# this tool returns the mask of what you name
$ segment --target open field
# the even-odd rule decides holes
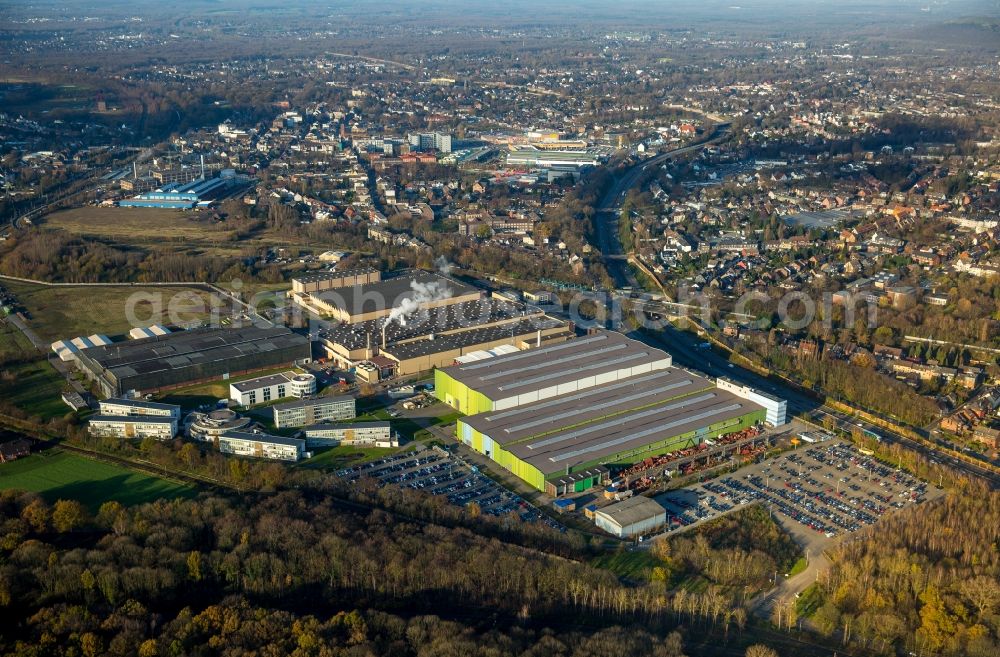
[[[37,353],[30,341],[13,325],[3,321],[0,325],[0,359],[20,357]]]
[[[126,505],[140,504],[163,498],[193,497],[197,491],[190,486],[142,474],[117,466],[79,456],[57,449],[50,449],[10,463],[0,464],[0,489],[20,489],[38,492],[51,502],[61,499],[76,499],[95,512],[103,502],[114,500]]]
[[[150,208],[125,208],[86,206],[59,211],[43,217],[36,222],[42,229],[59,230],[78,236],[94,238],[124,246],[134,246],[147,249],[217,256],[238,257],[265,247],[295,247],[307,251],[316,251],[320,247],[312,247],[303,239],[290,238],[266,228],[257,229],[250,235],[239,236],[236,231],[225,223],[214,223],[208,220],[208,213],[203,211]]]
[[[61,417],[71,410],[61,399],[61,393],[67,386],[66,380],[57,372],[46,359],[39,360],[0,368],[0,399],[19,407],[30,415],[36,415],[46,419],[54,417]]]
[[[55,287],[36,285],[3,279],[2,284],[14,293],[20,302],[30,313],[29,325],[41,338],[52,341],[100,333],[112,336],[126,333],[135,326],[155,323],[172,324],[204,321],[211,317],[213,307],[223,318],[229,314],[225,301],[206,291],[185,287],[152,287],[132,286],[110,287]],[[137,321],[132,323],[130,316]]]

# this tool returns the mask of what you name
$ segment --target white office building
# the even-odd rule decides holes
[[[322,424],[308,427],[303,431],[308,447],[348,445],[362,447],[399,447],[398,436],[393,434],[390,423],[386,421],[379,422],[366,422],[339,424]]]
[[[242,381],[230,384],[230,399],[241,406],[250,406],[286,398],[299,398],[315,395],[317,388],[316,376],[308,373],[285,372]]]
[[[716,382],[718,388],[724,390],[755,403],[765,408],[766,412],[765,422],[775,427],[783,425],[787,422],[787,400],[781,399],[760,390],[747,386],[742,385],[724,377],[719,377]]]
[[[149,401],[117,398],[100,401],[100,414],[110,416],[150,416],[180,418],[180,406]]]
[[[170,440],[177,434],[177,418],[171,417],[143,415],[123,416],[115,416],[97,415],[90,418],[88,422],[88,429],[91,435],[106,436],[121,438],[152,438],[160,440]]]
[[[235,431],[230,431],[220,435],[218,439],[220,452],[233,455],[276,460],[297,461],[305,455],[306,440],[297,438],[289,438],[261,433],[255,433]]]
[[[300,427],[323,423],[356,418],[356,409],[355,398],[348,396],[310,398],[292,402],[278,404],[273,407],[273,420],[276,428]]]
[[[452,150],[452,135],[433,132],[435,133],[422,133],[412,134],[408,137],[410,145],[414,149],[422,151],[431,150],[436,150],[442,153],[450,153]]]

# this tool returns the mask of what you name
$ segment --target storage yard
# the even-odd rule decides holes
[[[459,506],[478,505],[482,513],[495,516],[503,516],[513,512],[525,522],[541,521],[562,530],[560,525],[543,514],[520,497],[479,472],[477,468],[438,447],[419,451],[395,454],[373,461],[338,471],[336,476],[348,482],[355,483],[365,478],[375,479],[380,485],[396,485],[426,492],[432,495],[446,496],[449,503]]]
[[[817,536],[829,538],[856,531],[873,524],[882,516],[941,495],[940,490],[888,465],[865,455],[849,443],[835,441],[802,448],[785,455],[740,469],[731,475],[690,487],[666,493],[655,498],[667,511],[668,531],[677,531],[728,512],[743,505],[758,502],[784,520],[787,527],[806,543],[814,543]]]

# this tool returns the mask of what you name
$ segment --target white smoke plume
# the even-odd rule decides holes
[[[445,256],[441,255],[436,258],[434,262],[436,268],[438,272],[446,276],[450,274],[454,267],[454,265],[448,261]]]
[[[403,298],[399,304],[391,310],[385,325],[396,322],[401,326],[405,326],[407,319],[419,310],[423,304],[446,299],[451,297],[453,292],[444,281],[433,281],[425,284],[415,280],[409,284],[415,294]]]

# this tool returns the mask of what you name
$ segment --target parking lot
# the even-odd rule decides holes
[[[484,514],[500,517],[513,513],[526,522],[540,521],[562,530],[559,524],[519,497],[480,472],[478,468],[443,450],[436,448],[428,448],[420,451],[389,455],[381,459],[338,471],[337,476],[351,482],[367,477],[375,479],[382,485],[397,485],[427,492],[432,495],[445,496],[450,503],[459,506],[466,506],[475,503]]]
[[[783,523],[811,544],[818,537],[832,538],[871,525],[884,515],[937,496],[940,492],[935,487],[863,454],[851,444],[836,441],[813,444],[776,458],[743,468],[730,475],[687,488],[669,492],[656,498],[668,511],[669,532],[716,517],[751,502],[759,502],[781,519],[788,521]]]

